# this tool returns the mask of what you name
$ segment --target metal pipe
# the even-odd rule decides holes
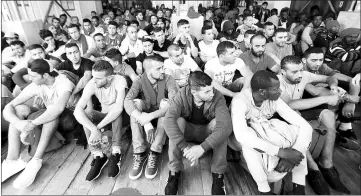
[[[24,1],[20,1],[20,3],[22,7],[23,13],[24,11],[25,18],[28,22],[29,21],[29,17],[27,11],[25,7],[25,5]]]

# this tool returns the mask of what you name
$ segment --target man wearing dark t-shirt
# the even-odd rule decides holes
[[[142,40],[144,52],[139,54],[136,58],[136,62],[137,66],[136,73],[139,75],[143,73],[143,63],[144,59],[148,56],[161,56],[153,52],[154,43],[153,39],[152,39],[149,37],[144,37]]]
[[[155,39],[154,48],[153,46],[154,53],[156,53],[160,55],[164,58],[169,58],[169,55],[167,51],[168,47],[173,43],[169,40],[165,39],[165,35],[164,30],[163,30],[159,27],[158,27],[154,29],[154,33]]]
[[[80,55],[79,47],[74,43],[69,43],[65,45],[65,50],[68,60],[65,61],[61,63],[58,66],[54,67],[58,70],[64,70],[72,72],[80,78],[78,84],[77,82],[76,86],[71,95],[68,103],[71,104],[74,102],[76,93],[77,94],[81,91],[90,80],[92,76],[91,73],[94,62],[88,59],[82,58]]]
[[[196,58],[198,55],[198,48],[199,48],[197,39],[192,35],[190,33],[190,26],[189,21],[184,19],[180,19],[177,23],[178,31],[178,33],[176,37],[172,40],[173,43],[179,45],[182,49],[183,50],[185,55],[188,55],[194,57],[192,58]]]

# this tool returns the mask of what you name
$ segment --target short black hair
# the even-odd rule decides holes
[[[316,53],[318,54],[322,53],[323,55],[323,51],[322,48],[318,47],[312,47],[308,48],[304,53],[303,56],[304,58],[308,58],[310,54]]]
[[[67,43],[66,45],[65,43],[65,48],[77,47],[79,50],[79,46],[75,43]]]
[[[10,45],[11,46],[14,45],[12,46],[19,45],[22,47],[25,47],[25,45],[22,41],[18,40],[17,40],[10,42],[9,46]]]
[[[314,11],[312,10],[316,10],[320,11],[320,9],[318,5],[314,5],[310,8],[310,12]]]
[[[95,11],[91,11],[91,13],[95,13],[96,15],[96,12]]]
[[[52,19],[52,23],[54,20],[58,20],[56,21],[60,22],[60,19],[56,17],[53,17]]]
[[[93,16],[92,19],[95,19],[99,21],[99,17],[97,16]]]
[[[138,26],[139,26],[139,22],[136,20],[131,20],[130,23],[130,25],[135,24]]]
[[[96,36],[103,36],[103,37],[105,36],[101,33],[97,33],[93,36],[94,40]]]
[[[39,35],[43,40],[48,37],[54,37],[52,33],[50,33],[52,32],[46,29],[43,29],[39,31]]]
[[[143,62],[146,60],[151,60],[159,62],[164,62],[164,58],[162,56],[158,55],[153,55],[149,56],[146,56]]]
[[[244,14],[243,17],[244,20],[246,20],[246,18],[251,17],[253,18],[253,15],[251,14]]]
[[[262,33],[258,32],[256,34],[251,37],[250,42],[251,44],[254,38],[255,39],[257,37],[264,38],[266,41],[266,38]]]
[[[277,8],[273,8],[272,10],[271,8],[271,15],[278,15],[278,9]]]
[[[68,29],[73,28],[77,28],[78,31],[80,31],[80,27],[78,25],[74,24],[70,24],[68,27]]]
[[[268,5],[268,2],[263,2],[262,5]]]
[[[190,74],[188,80],[189,87],[193,90],[198,90],[202,87],[210,86],[212,83],[212,78],[205,73],[201,71],[195,71],[191,73]]]
[[[84,18],[86,19],[83,19],[83,23],[86,23],[87,22],[91,24],[91,22],[88,18]]]
[[[208,20],[204,20],[203,22],[203,26],[207,25],[212,27],[213,26],[212,21]]]
[[[252,36],[256,34],[257,32],[254,30],[247,30],[244,34],[244,38],[248,37],[249,35],[253,35]]]
[[[164,30],[163,29],[159,27],[155,27],[153,31],[154,33],[162,31],[164,32]]]
[[[118,25],[115,21],[109,21],[108,26],[111,25],[115,26],[117,29]]]
[[[62,14],[58,17],[61,18],[59,17],[63,17],[67,18],[67,15],[66,14]]]
[[[115,74],[114,73],[114,69],[110,63],[104,60],[100,60],[96,62],[95,62],[92,68],[93,71],[98,71],[96,72],[105,71],[107,76]]]
[[[216,49],[217,53],[217,56],[221,56],[220,55],[225,53],[228,50],[226,49],[230,49],[235,48],[235,46],[232,42],[228,41],[222,41],[224,42],[220,42],[217,47]]]
[[[206,25],[204,25],[201,30],[201,33],[202,35],[206,33],[207,30],[212,30],[212,26]]]
[[[277,76],[273,73],[269,71],[265,70],[259,70],[261,71],[257,71],[252,77],[250,83],[251,88],[253,92],[260,91],[258,90],[265,89],[269,89],[271,86],[272,88],[272,79],[277,81],[279,80]]]
[[[122,55],[120,51],[118,49],[114,48],[110,48],[109,51],[108,49],[104,55],[106,57],[112,60],[117,61],[120,63],[122,63]]]
[[[184,19],[180,19],[177,23],[177,27],[181,27],[179,26],[190,24],[188,20]]]
[[[324,17],[320,14],[317,14],[313,16],[312,19],[313,20],[317,17],[322,17],[322,18]]]
[[[329,18],[333,18],[331,19],[336,20],[336,14],[332,11],[330,11],[326,13],[324,18],[326,19]]]
[[[274,36],[276,36],[278,32],[279,33],[288,33],[287,29],[283,28],[280,28],[276,29],[276,30],[274,34]]]
[[[288,55],[290,56],[285,56],[281,61],[280,66],[281,64],[281,69],[284,69],[285,70],[288,64],[297,64],[297,65],[302,63],[302,61],[300,57],[296,56]]]
[[[275,25],[271,22],[267,21],[269,22],[264,23],[264,28],[267,26],[274,26],[275,27]],[[276,29],[277,28],[275,28],[275,29]]]
[[[39,44],[33,44],[28,46],[27,45],[27,49],[30,50],[28,51],[40,48],[43,50],[45,49]]]

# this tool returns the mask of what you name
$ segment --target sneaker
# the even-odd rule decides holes
[[[327,168],[322,168],[320,165],[319,168],[324,178],[329,185],[334,189],[338,191],[346,194],[350,194],[350,192],[341,181],[339,175],[339,174],[335,167]]]
[[[143,169],[147,159],[147,155],[145,151],[144,153],[137,153],[132,156],[134,156],[133,161],[133,165],[132,169],[129,174],[129,178],[132,180],[134,180],[138,179],[141,175],[143,171]]]
[[[175,172],[175,175],[173,175],[172,176],[171,171],[169,171],[169,176],[165,189],[165,195],[176,195],[178,192],[178,187],[180,176],[180,172]]]
[[[120,172],[121,162],[120,164],[121,159],[121,155],[118,153],[114,153],[116,154],[111,154],[110,158],[109,167],[108,177],[112,177],[113,178],[117,176]]]
[[[309,183],[313,190],[319,195],[331,195],[329,188],[327,183],[323,177],[322,173],[318,170],[311,170],[309,169],[307,176],[306,176]]]
[[[27,164],[25,169],[24,170],[13,183],[13,187],[17,189],[22,189],[27,187],[31,185],[34,181],[38,172],[42,166],[42,159],[38,159],[32,158]]]
[[[224,175],[222,174],[220,174],[212,173],[213,180],[212,187],[212,195],[225,195],[226,191],[225,190]]]
[[[158,171],[159,157],[160,153],[155,152],[151,151],[149,156],[148,158],[148,162],[145,171],[145,177],[148,179],[152,179],[156,176]]]
[[[108,162],[108,159],[104,153],[103,156],[104,157],[97,156],[92,160],[91,165],[90,171],[88,173],[86,177],[86,181],[92,181],[99,177],[101,173],[102,170]]]
[[[356,151],[360,149],[360,145],[357,141],[357,137],[354,131],[350,129],[351,130],[343,131],[339,131],[338,129],[337,136],[337,142],[340,146],[341,147],[347,150],[349,150]]]
[[[25,162],[21,159],[16,159],[18,160],[4,160],[2,163],[2,182],[3,182],[12,176],[16,174],[24,169],[25,169],[27,163]]]

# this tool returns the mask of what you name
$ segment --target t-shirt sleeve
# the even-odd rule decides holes
[[[91,71],[92,69],[93,64],[94,66],[94,62],[90,60],[85,64],[84,69],[84,71]]]
[[[60,95],[64,92],[72,92],[75,87],[75,85],[64,75],[61,75],[57,76],[62,78],[59,78],[59,84],[62,84],[58,86],[58,91],[60,94],[58,95]]]
[[[253,73],[249,67],[245,65],[244,61],[242,59],[238,58],[236,58],[235,66],[236,64],[237,68],[235,69],[238,69],[243,77],[250,76],[254,75],[253,74]]]
[[[277,64],[275,60],[274,59],[267,55],[264,56],[266,56],[265,61],[266,65],[267,63],[267,68],[270,69],[275,65]]]
[[[32,82],[21,91],[21,94],[29,95],[33,95],[34,96],[39,94],[39,88],[36,84]]]
[[[198,66],[192,58],[188,56],[186,57],[185,55],[185,58],[189,58],[187,62],[187,66],[192,72],[197,70],[198,68]]]
[[[144,59],[142,54],[140,54],[136,57],[136,61],[138,61],[142,63],[143,63],[143,61]]]

